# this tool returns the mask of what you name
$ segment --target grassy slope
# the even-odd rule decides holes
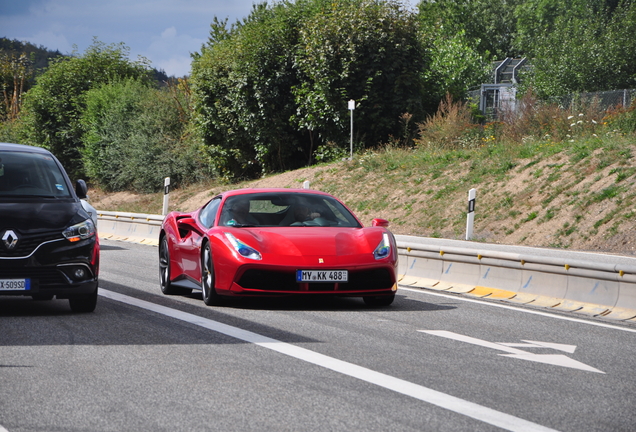
[[[282,187],[300,188],[305,180],[311,181],[311,188],[332,193],[340,198],[368,224],[375,217],[390,219],[393,233],[422,236],[461,239],[465,237],[467,197],[470,188],[478,190],[475,218],[475,241],[610,252],[631,255],[636,251],[635,223],[636,219],[636,165],[633,158],[636,148],[634,137],[606,136],[588,138],[566,143],[539,142],[535,141],[513,146],[491,144],[472,149],[449,151],[388,149],[356,156],[353,161],[342,161],[269,176],[258,180],[232,185],[216,183],[189,186],[172,192],[170,210],[193,211],[215,194],[228,189],[248,187]],[[128,193],[107,194],[97,190],[91,192],[91,203],[100,210],[161,214],[163,194],[139,195]]]

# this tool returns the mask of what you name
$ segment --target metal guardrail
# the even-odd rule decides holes
[[[400,284],[404,285],[507,301],[513,303],[520,303],[618,320],[636,320],[636,265],[621,263],[605,263],[571,258],[543,257],[539,248],[535,254],[522,254],[488,250],[486,246],[482,249],[432,245],[404,240],[407,236],[396,236],[398,244]]]
[[[541,254],[541,250],[537,248],[536,253],[514,253],[491,250],[484,244],[482,248],[432,245],[424,238],[396,235],[399,258],[398,272],[400,285],[429,289],[543,307],[618,320],[636,321],[636,264],[598,262],[573,258],[549,257]],[[101,238],[157,245],[163,216],[144,214],[102,211],[98,211],[98,230]]]

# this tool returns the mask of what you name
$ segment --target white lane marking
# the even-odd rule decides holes
[[[518,349],[510,345],[520,345],[518,344],[505,344],[495,343],[452,332],[448,331],[438,331],[416,330],[419,332],[446,338],[467,343],[506,352],[509,354],[500,354],[498,355],[514,358],[576,369],[603,374],[605,373],[590,366],[560,354],[536,354]],[[537,345],[531,344],[530,347],[549,347],[550,343],[537,342]],[[526,348],[529,344],[521,344]],[[551,344],[559,346],[562,344]]]
[[[571,345],[554,343],[535,341],[527,340],[522,340],[530,344],[538,345],[542,347],[549,348],[566,352],[571,353],[575,353],[573,352],[577,349],[575,345]]]
[[[539,311],[501,304],[469,298],[457,295],[444,294],[424,289],[418,289],[408,288],[400,285],[398,290],[402,290],[416,293],[441,297],[468,302],[476,303],[484,305],[506,309],[558,319],[601,327],[629,332],[636,333],[636,329],[623,327],[592,321],[582,319],[563,316],[552,313]]]
[[[99,294],[107,298],[134,306],[186,322],[269,349],[288,356],[367,382],[457,413],[495,426],[506,430],[523,432],[528,431],[554,431],[554,430],[535,423],[422,386],[350,363],[343,361],[303,348],[235,327],[212,320],[107,290],[100,289]]]

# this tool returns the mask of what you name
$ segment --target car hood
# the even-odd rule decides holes
[[[87,219],[88,215],[83,209],[79,202],[52,202],[48,203],[38,202],[26,202],[0,203],[0,229],[12,229],[19,230],[23,232],[32,231],[45,231],[58,229],[62,230],[69,226]]]
[[[360,228],[308,227],[279,227],[277,228],[256,228],[231,230],[234,236],[248,245],[257,249],[263,254],[269,254],[293,256],[335,256],[352,255],[372,253],[381,241],[385,229],[377,227]]]

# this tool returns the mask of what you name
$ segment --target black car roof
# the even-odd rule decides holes
[[[52,154],[47,150],[40,147],[31,146],[19,144],[9,143],[0,142],[0,150],[26,151],[29,152],[45,154]]]

